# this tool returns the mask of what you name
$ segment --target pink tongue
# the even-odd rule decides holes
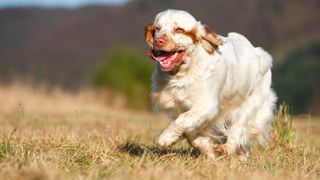
[[[157,61],[162,61],[168,58],[173,55],[174,55],[174,52],[170,53],[162,53],[161,55],[157,56],[156,56],[151,52],[153,51],[149,51],[148,54],[148,56],[152,58]]]

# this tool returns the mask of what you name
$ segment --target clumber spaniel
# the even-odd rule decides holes
[[[218,155],[226,155],[237,154],[241,157],[247,157],[250,149],[254,144],[266,145],[272,128],[271,124],[273,120],[276,96],[271,87],[271,75],[272,57],[260,47],[255,47],[243,36],[237,33],[229,33],[227,37],[220,36],[209,30],[207,26],[203,25],[187,12],[179,10],[168,10],[158,13],[154,21],[145,27],[145,39],[150,48],[148,55],[158,63],[153,75],[152,94],[151,94],[155,109],[164,112],[174,120],[163,132],[159,137],[158,144],[165,147],[171,146],[179,140],[185,137],[191,145],[210,157],[214,158]]]

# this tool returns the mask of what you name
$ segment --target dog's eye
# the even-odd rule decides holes
[[[161,27],[157,26],[153,29],[156,31],[160,31],[160,28]]]
[[[180,33],[182,33],[186,31],[183,29],[184,28],[178,27],[175,29],[175,32]]]

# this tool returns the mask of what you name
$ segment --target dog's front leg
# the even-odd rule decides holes
[[[183,128],[177,124],[176,124],[174,120],[163,132],[162,132],[159,138],[158,143],[160,146],[167,147],[172,145],[178,141],[180,139],[182,139],[183,135]]]
[[[172,145],[182,138],[184,134],[188,135],[189,134],[196,134],[199,129],[203,129],[204,126],[211,124],[209,121],[214,119],[214,118],[218,111],[217,104],[213,104],[215,105],[208,105],[205,107],[200,106],[196,106],[188,111],[184,113],[180,114],[178,118],[170,124],[168,128],[163,131],[159,138],[158,144],[161,146],[167,147]],[[210,101],[213,102],[217,102],[215,101]]]
[[[177,119],[171,123],[169,127],[160,135],[158,143],[162,146],[169,146],[173,144],[179,140],[184,134],[188,135],[192,134],[196,134],[198,130],[200,130],[212,124],[210,121],[213,121],[215,117],[219,111],[219,104],[221,89],[224,84],[226,76],[226,67],[220,61],[216,61],[217,63],[213,65],[209,65],[203,66],[199,65],[199,70],[194,72],[199,72],[199,74],[193,74],[194,82],[196,82],[192,86],[188,87],[188,90],[191,101],[192,107],[187,111],[179,115]],[[214,70],[217,69],[218,73]]]

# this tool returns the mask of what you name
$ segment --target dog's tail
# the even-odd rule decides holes
[[[258,58],[259,60],[259,70],[261,74],[265,74],[272,66],[272,56],[263,49],[260,47],[256,47],[255,50],[256,55],[260,58]]]

